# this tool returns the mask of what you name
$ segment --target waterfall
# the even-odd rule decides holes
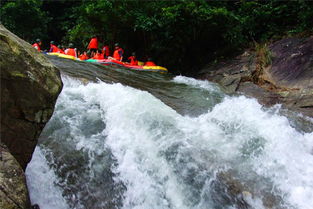
[[[64,88],[58,99],[54,114],[42,133],[33,157],[26,170],[27,179],[32,203],[40,205],[41,209],[57,208],[61,209],[72,208],[173,209],[250,208],[284,208],[311,209],[313,204],[313,132],[300,131],[289,120],[279,112],[280,106],[265,108],[254,99],[239,95],[225,95],[214,83],[178,76],[168,81],[174,87],[172,92],[162,92],[162,97],[156,97],[157,92],[151,92],[118,83],[110,83],[100,81],[86,84],[76,79],[63,75]],[[182,113],[176,109],[189,109],[193,111]],[[183,100],[187,102],[174,102]]]

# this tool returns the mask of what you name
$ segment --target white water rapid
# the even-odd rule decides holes
[[[222,100],[197,116],[190,114],[182,115],[148,92],[119,84],[110,84],[102,82],[84,84],[72,78],[63,76],[64,88],[58,99],[54,114],[43,132],[32,159],[26,170],[27,180],[30,192],[31,202],[39,204],[41,209],[94,208],[151,209],[189,209],[280,208],[313,209],[313,133],[307,133],[296,130],[285,116],[280,115],[278,106],[270,109],[264,108],[254,99],[250,99],[243,96],[226,96],[212,83],[179,76],[168,82],[189,88],[193,91],[205,92],[209,95],[218,95]],[[232,189],[231,185],[236,185],[236,189]],[[211,99],[207,97],[202,100]]]

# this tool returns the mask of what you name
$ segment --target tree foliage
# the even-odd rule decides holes
[[[44,37],[48,36],[47,31],[47,24],[50,19],[47,15],[46,12],[41,10],[42,2],[41,0],[18,0],[14,1],[5,1],[1,2],[0,15],[1,24],[5,25],[8,29],[12,31],[17,35],[27,40],[34,40],[38,37]]]
[[[125,1],[104,0],[98,1],[78,0],[74,2],[62,0],[55,1],[26,0],[4,1],[1,11],[1,22],[15,33],[28,40],[45,35],[51,40],[61,41],[65,43],[73,42],[79,48],[85,48],[92,35],[97,35],[102,42],[112,46],[118,41],[129,55],[134,50],[143,60],[148,56],[154,57],[158,64],[167,66],[173,71],[189,74],[199,69],[200,66],[222,56],[228,56],[247,46],[252,41],[262,42],[278,36],[297,33],[305,31],[312,32],[313,28],[313,2],[300,0],[296,1],[281,1],[277,0],[259,1],[238,0],[234,1],[208,1],[202,0],[192,1],[188,0],[170,1],[143,1],[139,0]]]

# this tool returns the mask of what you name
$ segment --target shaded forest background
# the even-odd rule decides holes
[[[298,34],[311,34],[313,30],[313,1],[293,1],[270,0],[266,1],[206,1],[202,0],[192,1],[188,0],[172,1],[147,1],[137,0],[125,1],[103,0],[95,1],[77,0],[73,1],[59,0],[55,1],[29,0],[17,0],[13,1],[1,0],[0,17],[1,23],[10,30],[30,43],[39,38],[43,41],[43,48],[49,49],[49,42],[52,40],[59,44],[66,46],[71,42],[80,50],[85,50],[92,35],[98,35],[102,46],[105,43],[112,47],[117,42],[125,49],[126,57],[135,51],[140,60],[144,60],[149,56],[153,57],[158,65],[166,66],[172,73],[181,73],[185,75],[192,75],[204,65],[235,54],[255,42],[261,43],[270,40],[274,40],[283,36]]]

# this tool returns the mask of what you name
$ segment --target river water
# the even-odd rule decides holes
[[[54,114],[42,133],[32,159],[27,168],[26,175],[32,204],[38,204],[41,209],[98,209],[201,209],[270,208],[313,209],[313,119],[282,110],[280,106],[265,108],[254,99],[239,95],[226,95],[216,84],[187,77],[128,71],[124,69],[113,69],[87,64],[77,66],[69,61],[51,60],[61,67],[64,86],[57,102]]]

